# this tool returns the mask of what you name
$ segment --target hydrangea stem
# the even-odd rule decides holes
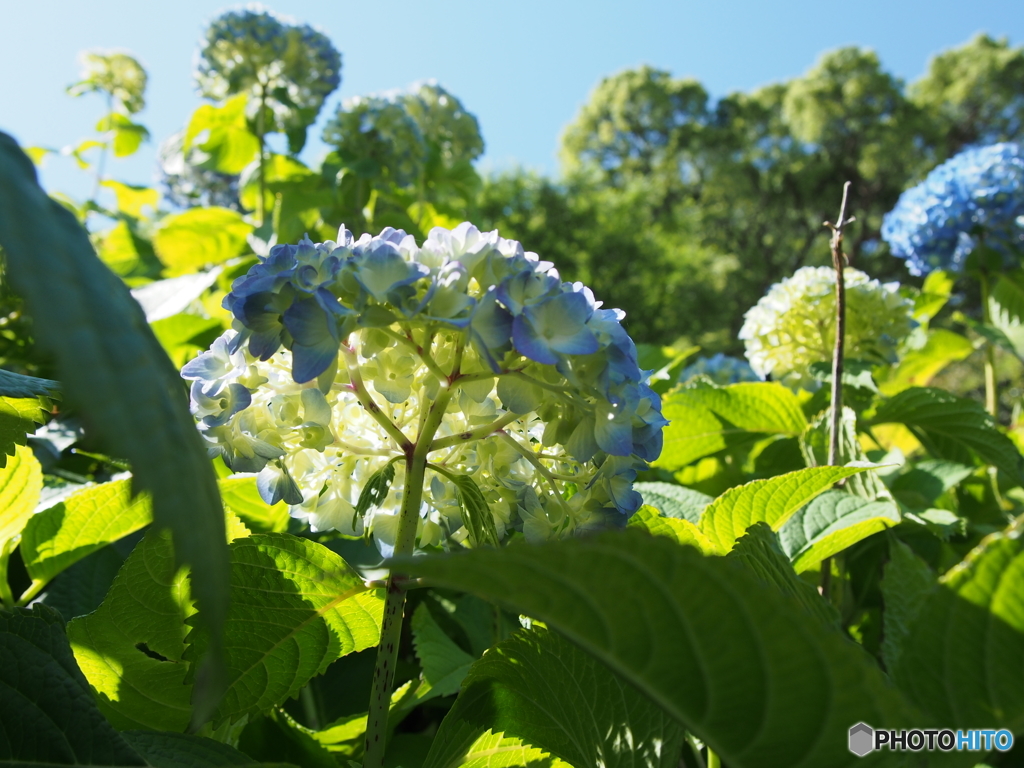
[[[998,395],[995,364],[995,348],[991,341],[985,339],[985,358],[984,369],[986,409],[995,420],[998,416]],[[991,315],[989,305],[990,284],[988,274],[983,272],[980,277],[982,313],[983,323],[987,326],[991,326]]]
[[[382,768],[386,745],[387,726],[395,668],[404,616],[405,590],[402,577],[393,572],[388,576],[380,644],[378,649],[370,700],[365,743],[364,768]],[[426,468],[433,438],[444,416],[453,391],[447,387],[431,405],[412,451],[407,451],[405,486],[393,556],[398,557],[412,555],[415,546]],[[457,355],[454,376],[457,372],[461,356]]]
[[[843,232],[845,225],[853,221],[853,217],[847,218],[846,211],[851,182],[847,181],[844,185],[840,211],[836,224],[825,223],[832,231],[831,244],[831,254],[836,276],[836,285],[835,289],[836,303],[835,342],[833,351],[829,440],[827,463],[832,467],[841,463],[840,446],[842,419],[842,383],[844,368],[846,315],[845,273],[846,257],[843,251]],[[823,597],[831,603],[831,589],[832,561],[828,556],[821,563],[820,589]]]

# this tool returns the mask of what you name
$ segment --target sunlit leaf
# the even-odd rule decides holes
[[[153,245],[158,256],[171,276],[186,274],[206,266],[220,264],[243,253],[247,246],[247,236],[253,231],[253,226],[245,221],[241,214],[230,209],[211,206],[206,208],[194,208],[166,217],[154,234]]]

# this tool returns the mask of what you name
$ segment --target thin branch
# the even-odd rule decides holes
[[[836,309],[835,344],[833,356],[831,399],[831,430],[827,464],[834,467],[839,461],[839,441],[842,410],[842,380],[844,365],[846,319],[846,303],[844,270],[847,265],[847,258],[842,249],[844,227],[856,219],[852,217],[846,218],[847,201],[851,182],[847,181],[844,185],[841,205],[837,225],[824,221],[824,225],[832,230],[831,246],[832,260],[836,275]]]

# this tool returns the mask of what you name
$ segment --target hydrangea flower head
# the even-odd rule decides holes
[[[765,379],[768,375],[792,388],[814,389],[819,384],[809,370],[813,363],[831,360],[835,341],[835,270],[830,267],[804,267],[774,286],[747,312],[739,336],[745,342],[747,359],[755,373]],[[897,283],[882,284],[857,269],[847,268],[844,272],[847,304],[845,349],[847,358],[882,362],[894,360],[897,347],[912,329],[912,302],[899,295]]]
[[[254,4],[242,9],[229,11],[214,19],[206,30],[204,42],[197,56],[195,79],[202,95],[219,101],[238,93],[250,93],[250,109],[256,109],[261,98],[265,99],[275,130],[291,134],[301,130],[304,141],[304,129],[314,122],[326,98],[341,83],[341,57],[327,36],[308,25],[300,25]]]
[[[965,150],[932,170],[924,181],[903,193],[892,211],[885,216],[881,232],[895,256],[906,259],[910,274],[921,276],[938,269],[961,272],[966,259],[982,237],[986,245],[999,252],[1007,263],[1016,262],[1024,245],[1024,153],[1017,143],[1001,143]]]
[[[485,495],[499,537],[517,529],[531,539],[559,536],[606,524],[620,524],[642,504],[632,487],[637,471],[659,455],[662,446],[660,401],[638,366],[636,348],[620,324],[623,312],[603,308],[583,284],[562,282],[554,267],[513,242],[465,223],[452,230],[434,228],[422,244],[392,228],[356,239],[343,226],[336,242],[279,245],[234,284],[224,303],[234,316],[234,327],[181,371],[192,383],[192,410],[211,451],[237,472],[259,472],[258,484],[266,501],[286,500],[292,514],[317,530],[334,529],[353,536],[369,530],[386,555],[393,545],[408,459],[422,439],[429,440],[429,463],[418,531],[420,545],[460,543],[471,535],[452,477],[470,475]],[[389,464],[397,475],[387,494],[366,516],[356,511],[366,481]]]
[[[746,361],[720,353],[710,357],[700,356],[696,361],[682,370],[679,376],[679,382],[685,382],[696,376],[704,376],[721,386],[743,382],[758,381],[760,378]]]

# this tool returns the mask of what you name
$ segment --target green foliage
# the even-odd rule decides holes
[[[684,519],[694,524],[698,524],[703,510],[714,500],[709,496],[679,485],[661,482],[641,482],[634,485],[634,489],[642,495],[646,504],[653,506],[663,515],[670,518]]]
[[[372,589],[340,557],[317,543],[284,534],[267,533],[236,540],[231,545],[232,584],[231,601],[224,628],[224,651],[227,669],[227,690],[214,715],[214,725],[263,712],[296,694],[314,676],[322,673],[331,662],[346,654],[372,647],[379,639],[383,600],[380,591]],[[189,636],[185,659],[193,663],[203,654],[209,641],[205,633],[195,629]]]
[[[122,737],[145,759],[147,765],[157,768],[218,768],[222,766],[239,765],[251,766],[256,765],[251,758],[226,744],[206,738],[181,734],[159,733],[148,731],[130,731],[122,733]],[[270,764],[262,763],[265,767],[269,768]],[[286,768],[282,765],[278,768]]]
[[[458,474],[450,474],[449,477],[454,484],[458,501],[466,516],[471,542],[475,546],[487,545],[498,546],[499,541],[492,514],[482,492],[470,475]]]
[[[803,432],[807,424],[798,400],[792,392],[779,384],[754,382],[717,387],[703,383],[675,390],[668,394],[663,403],[663,413],[670,423],[664,432],[665,446],[654,466],[671,470],[678,469],[698,459],[722,450],[740,440],[749,439],[748,433],[779,434],[797,436]]]
[[[202,104],[193,114],[186,128],[183,139],[183,151],[187,156],[194,147],[202,154],[195,159],[198,166],[224,174],[239,174],[256,158],[260,148],[259,139],[250,131],[246,118],[247,95],[243,94],[228,99],[220,106]]]
[[[425,604],[420,604],[413,615],[412,624],[413,638],[418,659],[422,670],[423,684],[428,687],[431,696],[445,696],[457,693],[475,659],[464,651],[448,637],[433,618]]]
[[[29,448],[18,445],[12,457],[0,471],[0,551],[4,548],[11,539],[20,535],[25,526],[32,518],[42,485],[42,472],[39,463]]]
[[[192,565],[196,591],[217,646],[228,595],[223,516],[213,473],[181,393],[180,379],[159,346],[127,288],[97,260],[86,235],[70,213],[46,197],[38,185],[32,164],[9,136],[0,133],[0,245],[6,250],[8,275],[33,318],[35,337],[53,353],[69,402],[79,407],[91,430],[112,454],[123,456],[133,465],[135,487],[153,494],[155,522],[175,532],[176,556]],[[40,271],[36,255],[45,251],[49,268]],[[199,698],[211,697],[211,688],[205,687]]]
[[[238,516],[245,525],[255,533],[280,533],[287,529],[290,518],[286,504],[280,502],[273,505],[267,504],[259,495],[255,477],[229,477],[219,481],[220,492],[225,508]]]
[[[209,207],[192,209],[165,218],[154,235],[153,246],[171,276],[191,273],[205,266],[219,264],[241,254],[246,245],[248,235],[253,231],[253,226],[245,221],[240,213],[224,208]]]
[[[660,515],[655,507],[643,505],[630,519],[627,525],[631,528],[639,528],[655,536],[665,536],[681,544],[692,546],[703,552],[710,553],[716,553],[715,546],[698,525],[689,520]]]
[[[542,749],[578,768],[605,766],[612,768],[640,766],[675,768],[679,763],[684,736],[681,726],[671,720],[666,712],[591,656],[554,632],[539,627],[519,632],[495,647],[474,665],[455,704],[437,734],[423,768],[441,768],[458,763],[473,743],[490,730]]]
[[[186,685],[187,666],[183,659],[188,628],[184,620],[194,613],[186,571],[176,564],[170,538],[166,533],[150,532],[125,561],[100,607],[94,612],[69,622],[68,633],[78,664],[88,680],[107,719],[116,727],[123,730],[136,728],[182,732],[188,727],[191,717],[190,697],[191,686]]]
[[[815,567],[823,560],[845,550],[875,533],[898,524],[901,520],[898,508],[890,501],[874,501],[840,490],[830,490],[822,494],[796,512],[779,530],[780,543],[798,573]]]
[[[731,489],[715,500],[705,509],[700,522],[700,527],[721,554],[731,550],[738,538],[753,524],[764,521],[776,532],[794,513],[821,493],[842,479],[867,471],[870,467],[826,467],[805,469],[764,480],[757,480]]]
[[[847,751],[846,734],[849,724],[862,721],[895,727],[913,714],[862,651],[799,606],[727,559],[706,557],[666,539],[629,531],[581,539],[403,562],[403,569],[440,586],[465,590],[540,619],[610,666],[716,750],[726,764],[741,766],[787,764],[850,766],[856,759]]]
[[[38,398],[10,397],[0,396],[0,468],[6,466],[8,456],[13,456],[18,446],[25,446],[27,435],[35,431],[36,427],[45,421],[45,413]]]
[[[63,765],[142,766],[147,764],[117,733],[105,720],[93,702],[87,683],[76,665],[67,641],[59,614],[44,606],[37,606],[30,610],[19,608],[0,612],[0,647],[5,662],[0,667],[0,720],[5,726],[0,732],[0,761],[13,765]]]
[[[83,79],[68,88],[68,93],[77,96],[93,92],[105,93],[116,102],[117,106],[129,114],[135,114],[145,107],[144,94],[148,78],[146,72],[135,58],[124,53],[92,51],[82,55]]]
[[[152,521],[152,504],[146,495],[131,498],[130,480],[119,480],[83,489],[73,494],[63,501],[31,517],[22,534],[21,551],[26,568],[32,580],[45,583],[74,563],[91,553],[143,527]]]
[[[1024,459],[1009,438],[998,430],[993,419],[979,403],[936,388],[913,387],[882,403],[875,414],[873,423],[879,424],[893,422],[905,424],[935,457],[968,463],[972,453],[1004,472],[1014,484],[1020,484],[1024,476],[1021,469]]]
[[[898,589],[902,602],[896,604],[894,637],[886,655],[892,677],[912,702],[938,722],[950,723],[950,727],[971,727],[967,723],[982,722],[1019,732],[1024,725],[1024,689],[1019,661],[1024,653],[1024,615],[1021,610],[1020,580],[1024,577],[1024,542],[1020,537],[1021,527],[1019,523],[1002,533],[992,535],[960,566],[946,573],[930,591],[924,593],[922,566],[905,563],[910,554],[893,549],[893,565],[885,572],[891,594]]]

